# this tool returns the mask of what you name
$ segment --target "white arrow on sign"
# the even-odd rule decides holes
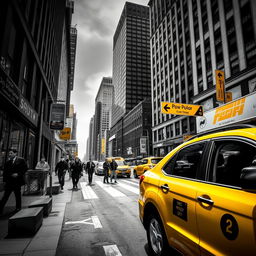
[[[102,227],[101,223],[98,217],[97,216],[93,216],[84,220],[76,221],[71,221],[65,222],[66,225],[73,224],[80,224],[93,225],[95,229],[99,228],[103,228]]]

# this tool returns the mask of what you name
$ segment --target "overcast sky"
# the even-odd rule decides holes
[[[96,94],[98,90],[103,76],[112,76],[112,62],[113,36],[126,0],[75,0],[75,7],[72,24],[77,26],[78,34],[75,69],[75,78],[74,89],[71,96],[71,102],[74,106],[78,121],[77,134],[77,138],[79,146],[79,156],[82,160],[86,150],[86,143],[89,133],[89,122],[94,113],[95,101]],[[146,5],[148,4],[149,0],[131,0],[130,2]]]

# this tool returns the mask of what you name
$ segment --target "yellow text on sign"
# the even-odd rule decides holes
[[[161,112],[165,114],[181,115],[198,116],[203,116],[203,107],[200,105],[185,104],[179,103],[161,102]]]
[[[64,129],[60,131],[60,136],[59,134],[60,139],[65,140],[70,140],[71,136],[71,128],[69,127],[65,127]]]
[[[225,76],[224,71],[219,70],[215,70],[216,86],[216,100],[220,102],[224,102],[225,100]]]

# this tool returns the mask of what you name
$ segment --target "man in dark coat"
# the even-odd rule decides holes
[[[110,164],[111,173],[110,180],[111,184],[112,182],[113,177],[115,179],[115,183],[117,183],[116,177],[117,179],[117,175],[116,171],[118,166],[115,160],[113,158],[112,161]]]
[[[3,180],[5,183],[5,191],[2,199],[0,203],[0,213],[2,213],[5,205],[11,193],[14,192],[16,200],[16,210],[14,211],[19,211],[21,208],[21,186],[25,184],[25,181],[24,176],[26,172],[28,169],[27,165],[24,159],[20,157],[17,157],[17,150],[13,149],[9,150],[9,160],[5,163],[3,175]]]
[[[109,178],[109,172],[110,166],[107,159],[105,159],[105,162],[103,164],[104,176],[103,183],[107,183],[105,182],[109,183],[108,176]]]
[[[95,164],[93,163],[91,159],[87,162],[86,167],[86,171],[88,174],[88,179],[90,185],[92,183],[92,179],[95,168]]]
[[[71,164],[70,168],[71,172],[72,181],[73,185],[73,189],[77,189],[78,188],[77,185],[80,177],[81,177],[83,169],[82,164],[79,158],[77,156],[75,159],[75,162]]]
[[[63,156],[60,161],[57,164],[55,169],[55,173],[59,174],[58,175],[59,183],[61,186],[62,191],[64,186],[65,180],[65,176],[66,172],[69,168],[68,164],[65,160]]]

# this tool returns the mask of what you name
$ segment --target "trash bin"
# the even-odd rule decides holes
[[[24,191],[24,195],[38,195],[38,194],[42,195],[46,193],[47,177],[47,176],[49,172],[45,170],[29,170],[26,172],[26,176],[25,178],[26,182]]]

